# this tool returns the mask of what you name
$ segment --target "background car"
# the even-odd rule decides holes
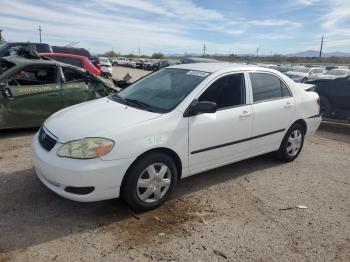
[[[309,78],[309,82],[310,80],[325,79],[333,79],[338,78],[345,77],[350,75],[350,69],[346,68],[335,68],[328,71],[323,74],[318,74],[310,75]]]
[[[319,94],[321,103],[321,114],[325,117],[345,118],[350,119],[350,76],[333,79],[321,79],[307,82],[316,86],[315,91]]]
[[[121,65],[125,65],[127,62],[127,58],[123,57],[118,57],[118,58],[112,61],[112,65],[114,66]]]
[[[87,57],[83,56],[70,54],[56,53],[43,53],[39,54],[42,55],[57,61],[68,64],[76,66],[83,68],[87,71],[97,76],[101,76],[101,71],[92,64],[92,63]]]
[[[293,71],[289,71],[285,72],[286,75],[296,82],[300,82],[304,83],[304,82],[308,81],[311,76],[320,75],[322,75],[325,71],[324,69],[315,67],[293,67]]]
[[[52,46],[52,51],[55,53],[57,53],[72,54],[84,56],[90,58],[91,58],[91,55],[89,51],[84,48],[72,47],[66,47],[56,46]]]
[[[112,77],[112,67],[111,63],[110,63],[108,58],[103,57],[99,57],[100,65],[101,75],[107,77]]]
[[[22,47],[26,47],[30,48],[35,51],[39,53],[52,53],[53,51],[50,45],[43,43],[38,43],[20,42],[8,42],[10,43],[6,43],[0,46],[0,57],[4,57],[12,55],[16,55],[17,49],[21,48]]]
[[[15,56],[0,59],[0,129],[14,128],[33,127],[40,126],[47,117],[60,109],[73,105],[105,96],[114,91],[113,86],[83,69],[51,60],[39,59],[26,59]]]
[[[101,63],[98,56],[92,56],[91,55],[90,60],[95,67],[100,70],[101,68]]]
[[[154,63],[153,62],[152,69],[153,71],[157,71],[162,68],[165,67],[169,66],[170,65],[169,61],[165,60],[160,60],[158,61]]]

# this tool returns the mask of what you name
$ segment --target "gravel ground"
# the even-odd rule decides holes
[[[35,130],[1,131],[0,137],[0,261],[203,261],[349,261],[350,255],[350,134],[349,129],[344,129],[348,134],[329,132],[327,125],[314,136],[307,138],[303,152],[294,163],[283,164],[266,155],[203,173],[180,181],[170,200],[157,210],[144,213],[131,213],[121,200],[113,200],[94,203],[79,203],[63,199],[45,188],[36,177],[31,167],[30,142]],[[297,209],[296,205],[305,205],[308,209]]]
[[[262,156],[206,172],[180,181],[170,200],[158,209],[143,213],[132,213],[119,199],[92,203],[78,203],[61,198],[44,187],[36,177],[31,164],[30,145],[35,129],[10,131],[0,131],[0,262],[15,261],[283,261],[350,261],[350,126],[324,123],[316,135],[306,139],[303,151],[296,161],[284,165],[268,155]],[[148,72],[117,67],[113,70],[116,78],[129,71],[135,79]],[[296,205],[304,205],[308,209],[298,209]]]
[[[141,77],[142,77],[152,72],[140,69],[134,69],[126,67],[118,66],[114,66],[113,69],[113,78],[119,79],[123,79],[124,76],[128,73],[130,74],[131,78],[131,80],[129,81],[133,82]]]

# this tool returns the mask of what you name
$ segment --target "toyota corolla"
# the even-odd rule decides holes
[[[319,98],[316,93],[305,91],[296,83],[280,72],[271,69],[222,63],[199,63],[167,67],[138,81],[117,94],[107,97],[73,106],[60,111],[48,118],[33,139],[32,146],[34,166],[39,179],[50,189],[63,197],[78,201],[95,201],[121,197],[134,209],[147,210],[157,207],[164,202],[176,185],[177,180],[214,168],[273,151],[280,160],[287,162],[296,159],[302,150],[305,135],[314,133],[320,124],[319,107]]]

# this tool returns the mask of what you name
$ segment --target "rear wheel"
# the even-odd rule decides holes
[[[305,131],[302,125],[301,125],[297,123],[293,124],[287,132],[281,144],[279,150],[275,153],[277,153],[277,157],[282,161],[287,162],[293,161],[296,157],[297,158],[301,151],[303,146],[304,141]]]
[[[125,181],[123,182],[121,195],[125,202],[131,207],[136,210],[151,210],[161,205],[167,198],[175,186],[177,179],[177,170],[174,162],[168,155],[161,153],[152,153],[140,159],[132,166],[126,175]]]

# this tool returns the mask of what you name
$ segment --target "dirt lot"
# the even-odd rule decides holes
[[[317,135],[307,139],[304,150],[298,159],[293,163],[283,164],[266,155],[217,169],[180,181],[172,197],[164,206],[151,212],[132,214],[120,200],[114,200],[95,203],[78,203],[63,199],[46,189],[36,177],[31,167],[30,142],[35,130],[7,131],[0,134],[0,261],[197,261],[350,261],[350,136],[326,131],[330,128],[325,125]],[[297,209],[295,205],[306,205],[308,209]]]
[[[126,67],[118,66],[114,66],[113,69],[113,78],[119,79],[123,79],[124,76],[128,73],[129,73],[131,77],[132,77],[130,81],[132,82],[152,72],[140,69],[133,69]]]
[[[230,165],[181,180],[170,200],[157,210],[144,213],[131,213],[121,200],[113,200],[94,203],[78,203],[61,198],[44,187],[36,177],[31,164],[30,143],[35,130],[0,131],[0,262],[15,261],[299,261],[349,261],[350,255],[350,127],[345,125],[323,124],[322,128],[315,136],[307,138],[304,149],[299,158],[292,163],[284,164],[267,155]],[[308,209],[297,209],[296,205],[305,205]],[[119,73],[125,68],[117,68]]]

